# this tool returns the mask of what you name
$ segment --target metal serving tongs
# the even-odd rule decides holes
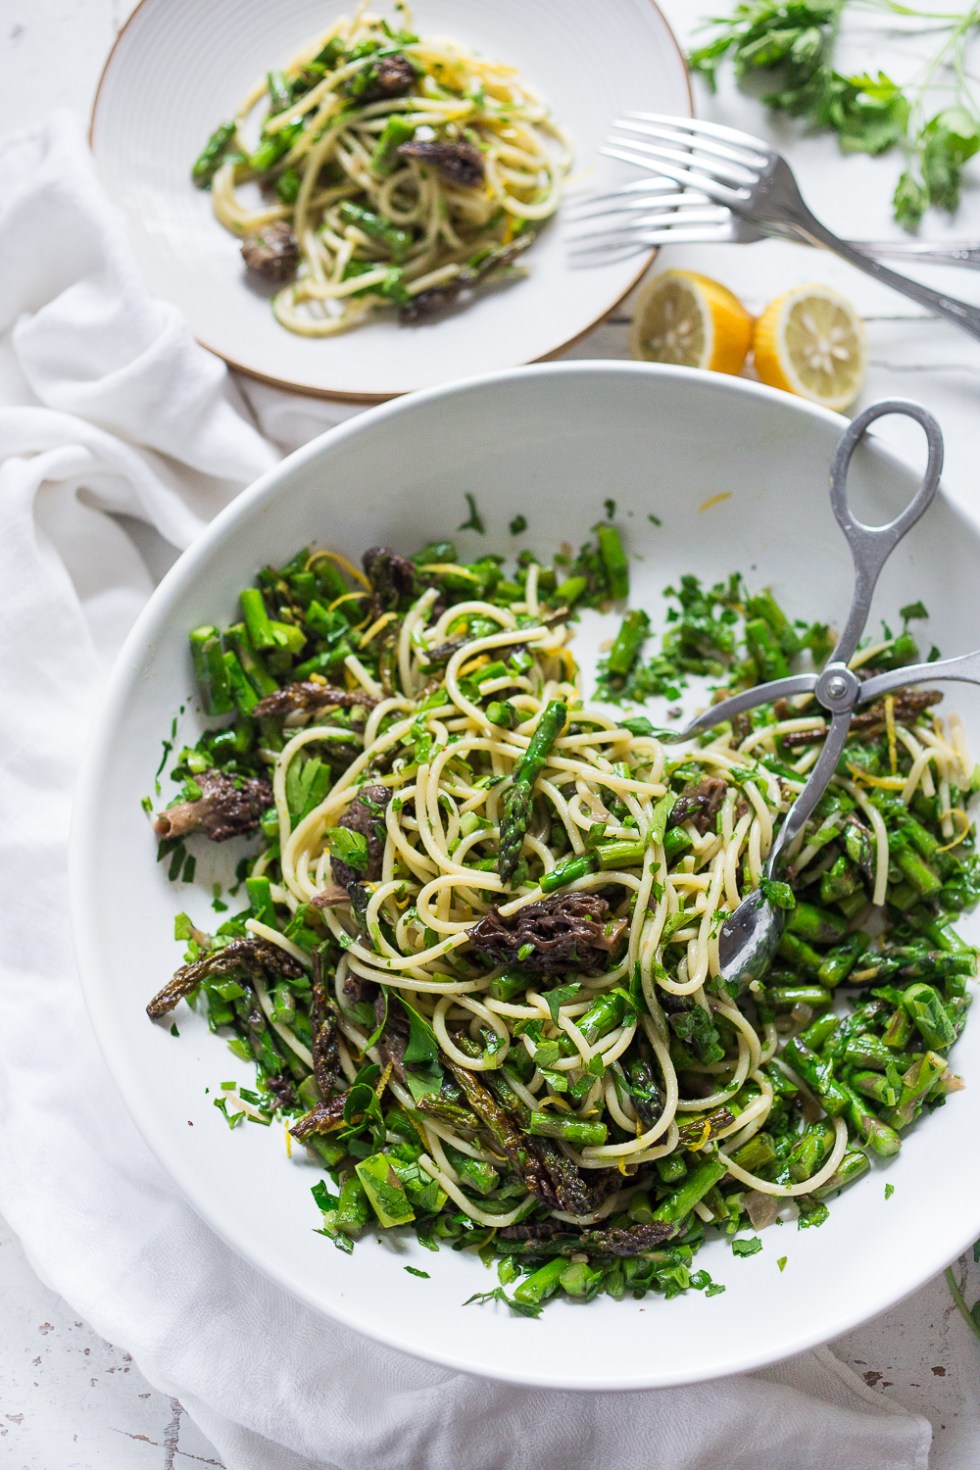
[[[768,682],[714,704],[681,731],[672,732],[672,741],[685,739],[753,707],[784,697],[811,694],[832,717],[822,749],[804,786],[790,808],[772,844],[763,869],[763,877],[771,880],[828,786],[846,741],[854,710],[897,688],[945,679],[980,683],[980,650],[946,660],[902,667],[862,680],[848,667],[865,627],[878,577],[892,551],[933,502],[943,463],[943,439],[938,423],[926,409],[913,402],[895,399],[873,405],[856,417],[840,438],[829,475],[832,510],[850,546],[856,577],[850,610],[833,652],[822,671],[797,674]],[[854,452],[871,423],[892,413],[911,417],[923,427],[928,445],[928,461],[922,483],[906,509],[888,523],[871,528],[855,518],[847,501],[847,476]],[[763,977],[773,957],[783,931],[783,913],[757,889],[745,897],[719,932],[719,973],[724,980],[740,985]]]

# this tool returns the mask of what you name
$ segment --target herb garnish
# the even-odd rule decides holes
[[[834,67],[842,16],[857,8],[857,0],[745,0],[726,17],[712,18],[713,39],[689,53],[689,64],[715,90],[717,69],[726,57],[732,61],[737,81],[750,83],[754,94],[772,109],[801,118],[812,127],[836,133],[842,151],[877,155],[899,146],[907,160],[893,193],[894,218],[908,230],[914,230],[930,207],[952,212],[959,206],[963,168],[980,148],[980,111],[966,66],[968,46],[980,23],[980,3],[943,14],[890,0],[860,0],[860,10],[901,20],[920,19],[938,43],[908,85],[901,86],[880,70],[843,74]],[[931,113],[930,96],[943,90],[948,95],[942,107]]]

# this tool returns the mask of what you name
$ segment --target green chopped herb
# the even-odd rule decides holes
[[[368,851],[367,838],[361,833],[342,827],[327,828],[324,834],[324,843],[331,855],[358,871],[364,871],[368,864]]]
[[[469,510],[468,518],[456,529],[461,530],[472,530],[481,535],[485,534],[486,529],[484,521],[477,508],[475,499],[470,492],[465,492],[464,496]]]
[[[896,6],[892,0],[862,0],[862,9],[894,21],[898,17],[924,20],[933,39],[933,53],[920,55],[921,66],[910,83],[901,86],[880,70],[845,74],[835,67],[843,20],[857,7],[852,0],[742,0],[729,15],[711,20],[712,38],[689,53],[689,65],[715,89],[717,72],[726,58],[732,61],[736,79],[773,110],[803,119],[809,126],[836,133],[842,152],[880,154],[899,147],[907,159],[891,200],[896,220],[913,230],[930,207],[952,212],[958,207],[964,167],[980,148],[980,119],[968,78],[967,50],[980,22],[980,10],[975,3],[943,14],[915,6]],[[944,93],[939,111],[929,113],[939,95]]]
[[[733,1255],[740,1257],[752,1256],[762,1250],[762,1242],[759,1236],[731,1240],[731,1247]]]

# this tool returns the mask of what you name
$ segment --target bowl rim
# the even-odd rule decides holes
[[[270,375],[242,363],[194,333],[197,343],[237,372],[252,380],[284,391],[298,393],[314,399],[344,401],[364,406],[379,404],[409,393],[428,390],[405,389],[394,393],[353,393],[313,386]],[[621,293],[587,325],[572,335],[561,340],[541,354],[514,367],[550,362],[575,347],[614,313],[635,288],[659,254],[660,247],[652,247],[640,256],[640,264]],[[95,135],[100,100],[116,53],[126,34],[143,9],[163,0],[140,0],[120,27],[104,60],[93,96],[87,132],[88,146],[95,157]],[[676,53],[688,100],[688,117],[696,117],[691,74],[684,51],[672,25],[658,0],[647,1],[662,23],[668,42]]]
[[[631,361],[599,359],[523,366],[495,371],[390,399],[329,429],[280,460],[225,506],[169,569],[138,616],[119,653],[86,739],[76,780],[69,835],[70,919],[74,954],[89,1019],[105,1064],[139,1133],[187,1203],[219,1238],[238,1256],[304,1306],[386,1347],[449,1369],[524,1386],[580,1392],[622,1392],[681,1386],[754,1371],[821,1345],[900,1303],[962,1254],[976,1238],[980,1220],[966,1226],[956,1248],[930,1256],[927,1244],[917,1254],[918,1268],[898,1295],[885,1291],[853,1305],[842,1304],[831,1331],[801,1327],[792,1339],[748,1353],[720,1369],[638,1372],[613,1384],[593,1375],[571,1380],[545,1363],[531,1372],[499,1362],[492,1372],[460,1360],[460,1351],[420,1349],[406,1330],[381,1321],[368,1327],[340,1296],[329,1304],[271,1259],[261,1259],[220,1220],[213,1217],[196,1196],[195,1172],[139,1097],[139,1079],[123,1057],[112,1051],[100,1021],[108,1005],[95,978],[101,965],[84,853],[97,826],[98,796],[97,775],[111,757],[110,734],[121,710],[138,656],[155,645],[170,604],[237,523],[271,499],[283,481],[339,444],[431,402],[480,392],[513,381],[632,377],[696,384],[741,397],[778,403],[784,410],[840,430],[848,423],[845,416],[750,380],[700,370]],[[874,436],[875,451],[898,471],[910,468],[904,455]],[[976,538],[979,526],[939,487],[947,510]]]

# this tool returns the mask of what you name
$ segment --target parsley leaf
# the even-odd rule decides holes
[[[472,530],[481,535],[485,534],[486,530],[485,524],[478,510],[474,497],[471,492],[466,492],[463,494],[470,512],[468,517],[456,530]]]
[[[737,81],[771,108],[836,135],[842,152],[880,154],[901,147],[908,160],[895,188],[892,203],[896,221],[914,230],[930,207],[952,212],[959,204],[964,166],[980,149],[980,119],[973,101],[966,52],[980,21],[976,4],[941,15],[903,7],[902,14],[929,19],[934,50],[919,57],[921,67],[912,82],[903,87],[881,71],[843,74],[834,67],[842,20],[854,0],[741,0],[729,14],[709,21],[713,36],[689,55],[690,68],[703,76],[712,92],[716,88],[718,68],[729,59]],[[929,117],[926,98],[938,90],[951,95],[951,103]],[[896,13],[892,0],[862,0],[861,7],[889,17]]]
[[[740,1257],[747,1257],[755,1254],[762,1250],[762,1240],[757,1236],[732,1240],[731,1247],[733,1255]]]
[[[546,992],[542,992],[542,997],[547,1004],[553,1021],[557,1024],[560,1006],[566,1001],[574,997],[581,987],[580,982],[572,982],[567,985],[556,988]]]
[[[474,1303],[482,1304],[491,1301],[498,1301],[504,1303],[513,1311],[523,1316],[535,1318],[539,1316],[544,1308],[539,1304],[525,1303],[508,1296],[501,1286],[490,1291],[482,1293],[476,1293],[466,1300],[463,1305]]]
[[[324,843],[331,855],[361,873],[367,869],[369,857],[367,839],[363,834],[344,827],[329,827],[324,834]]]

